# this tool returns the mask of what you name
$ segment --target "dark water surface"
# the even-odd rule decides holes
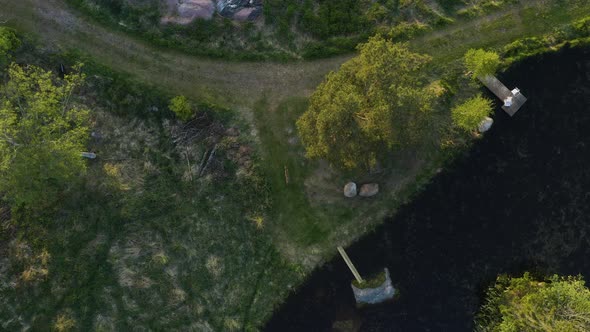
[[[410,204],[402,208],[397,216],[346,250],[361,273],[367,275],[386,267],[390,269],[393,282],[401,290],[401,297],[395,302],[356,310],[350,286],[352,276],[339,256],[313,274],[307,283],[285,303],[268,324],[266,331],[338,331],[335,327],[346,326],[353,331],[472,331],[473,317],[481,302],[483,292],[500,273],[520,274],[527,270],[543,273],[582,274],[590,279],[590,49],[567,49],[558,53],[527,60],[515,66],[499,78],[510,88],[517,86],[530,99],[512,119],[498,109],[495,115],[495,125],[467,156],[442,173]]]

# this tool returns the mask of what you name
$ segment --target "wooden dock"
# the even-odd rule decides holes
[[[505,104],[501,108],[512,117],[523,105],[526,102],[527,98],[523,95],[516,89],[512,91],[510,90],[501,82],[493,75],[489,75],[482,77],[477,78]]]

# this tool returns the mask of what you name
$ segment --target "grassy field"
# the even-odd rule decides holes
[[[112,91],[103,95],[86,95],[95,112],[96,128],[108,138],[92,147],[102,156],[91,168],[83,194],[65,203],[64,212],[43,227],[27,229],[27,234],[44,240],[38,243],[12,242],[11,253],[24,253],[10,262],[2,261],[0,275],[15,277],[0,284],[0,321],[9,329],[28,324],[37,329],[53,322],[60,316],[75,318],[81,330],[146,328],[164,329],[227,330],[257,329],[307,272],[335,253],[336,244],[346,245],[373,228],[420,189],[457,150],[449,144],[436,127],[448,125],[451,98],[439,106],[431,140],[420,147],[393,155],[380,174],[336,173],[323,163],[305,160],[295,129],[295,119],[306,110],[308,96],[328,71],[334,70],[349,57],[294,63],[233,63],[198,58],[153,48],[120,33],[93,25],[67,11],[58,0],[0,0],[6,10],[1,19],[44,42],[51,49],[65,51],[113,69],[114,73],[97,72],[106,81],[120,82],[130,77],[139,82],[113,92],[102,80],[94,81],[96,91]],[[590,15],[590,4],[585,2],[525,1],[509,9],[479,18],[465,20],[410,41],[412,49],[433,55],[432,75],[441,77],[452,95],[470,95],[477,87],[457,88],[467,84],[460,67],[460,58],[470,47],[488,47],[499,49],[518,38],[544,35],[569,22]],[[212,147],[204,143],[180,147],[172,143],[175,125],[165,112],[147,112],[154,104],[164,111],[166,98],[181,93],[193,99],[238,110],[222,122],[240,127],[242,144],[251,147],[261,159],[255,172],[267,184],[261,190],[241,181],[229,150],[220,149],[220,156],[228,156],[219,166],[224,176],[206,176],[192,180],[186,164],[198,164],[204,151]],[[52,277],[46,282],[13,288],[23,270],[43,263],[43,248],[53,255],[48,266]],[[373,199],[345,200],[341,192],[344,182],[380,182],[381,194]],[[69,57],[55,56],[45,65],[52,69]]]
[[[132,81],[93,64],[86,64],[87,83],[77,94],[75,102],[87,105],[92,111],[92,131],[96,134],[87,148],[99,156],[90,162],[82,185],[60,200],[58,212],[35,215],[13,211],[13,223],[1,220],[0,236],[0,330],[46,330],[74,323],[73,330],[84,331],[146,330],[211,331],[255,330],[261,326],[292,287],[300,282],[302,276],[297,267],[283,259],[265,229],[268,209],[271,199],[267,183],[258,167],[259,157],[247,126],[235,111],[201,104],[195,129],[200,133],[192,139],[181,139],[188,129],[176,120],[166,106],[170,96]],[[17,56],[16,61],[54,69],[56,60],[69,64],[69,57],[38,50],[26,43]],[[215,157],[203,167],[203,154],[216,147]],[[237,136],[225,134],[225,128],[234,126],[242,133]],[[16,228],[18,236],[4,230]]]

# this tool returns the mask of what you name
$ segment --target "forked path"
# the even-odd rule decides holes
[[[336,69],[351,56],[343,56],[324,60],[288,63],[258,62],[231,62],[195,57],[150,46],[129,36],[86,20],[60,0],[0,0],[0,21],[37,36],[41,42],[52,47],[68,50],[76,50],[88,55],[101,64],[136,77],[142,81],[153,84],[173,92],[197,98],[212,98],[227,105],[240,106],[247,106],[264,96],[272,100],[279,99],[290,96],[308,96],[329,71]]]

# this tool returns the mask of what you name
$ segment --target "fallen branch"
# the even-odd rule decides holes
[[[198,169],[199,171],[198,177],[199,176],[200,178],[202,171],[200,170],[202,170],[206,161],[207,153],[208,155],[209,150],[205,150],[205,152],[204,152]]]
[[[192,182],[193,181],[192,172],[192,168],[190,162],[188,151],[188,148],[186,148],[186,152],[185,153],[187,161],[188,168],[190,181]]]
[[[288,186],[289,183],[289,174],[287,166],[285,164],[284,169],[284,171],[285,181]]]
[[[209,156],[205,165],[200,171],[200,172],[199,176],[203,176],[202,175],[209,165],[211,161],[214,156],[216,151],[217,145],[215,145],[210,155]]]

